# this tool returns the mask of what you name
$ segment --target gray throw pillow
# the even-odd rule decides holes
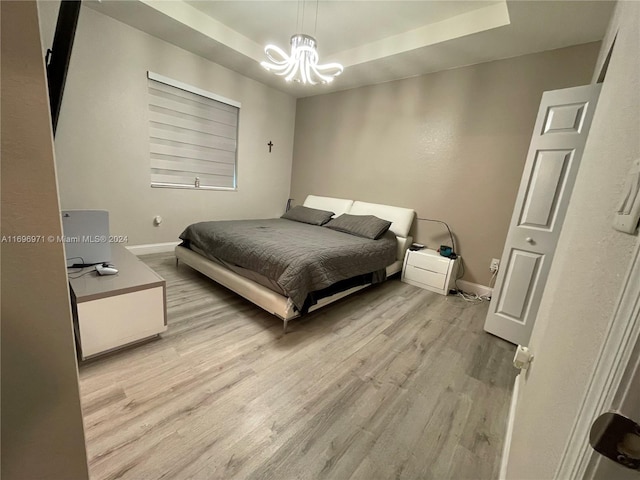
[[[342,232],[371,239],[379,239],[389,228],[392,222],[381,219],[372,215],[355,215],[343,214],[324,225],[325,227]]]
[[[334,212],[327,211],[301,206],[295,206],[281,216],[281,218],[314,225],[322,225],[328,222],[334,214]]]

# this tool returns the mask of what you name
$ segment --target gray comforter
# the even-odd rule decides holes
[[[276,281],[300,311],[308,294],[330,286],[337,282],[361,275],[382,270],[396,260],[396,236],[390,231],[378,240],[371,240],[321,227],[284,219],[264,220],[218,221],[202,222],[191,225],[179,236],[187,245],[191,244],[206,252],[208,256],[215,257],[254,271]]]

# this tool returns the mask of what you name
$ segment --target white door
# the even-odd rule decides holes
[[[501,261],[501,267],[497,277],[484,329],[489,332],[516,344],[527,345],[532,330],[571,194],[601,88],[599,84],[547,92],[543,94]]]

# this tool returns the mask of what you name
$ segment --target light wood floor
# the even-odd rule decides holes
[[[81,365],[80,379],[91,479],[361,479],[426,479],[497,478],[515,369],[511,365],[514,346],[481,331],[488,304],[474,305],[457,298],[440,296],[392,279],[290,323],[289,333],[282,335],[282,322],[184,265],[177,268],[170,253],[142,257],[146,262],[167,280],[169,330],[159,340]]]

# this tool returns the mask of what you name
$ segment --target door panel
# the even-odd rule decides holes
[[[563,133],[580,133],[585,119],[585,114],[587,107],[587,103],[578,103],[570,105],[555,105],[547,107],[546,117],[542,134]]]
[[[513,213],[491,302],[484,329],[513,343],[527,345],[542,296],[573,187],[600,91],[601,85],[590,85],[581,87],[545,92],[542,97]]]
[[[530,298],[530,293],[535,289],[531,283],[536,281],[537,275],[536,275],[543,256],[535,253],[523,251],[514,250],[509,261],[505,277],[505,286],[499,294],[497,313],[521,324],[528,306]]]
[[[539,150],[536,155],[525,199],[519,226],[542,228],[548,230],[552,228],[552,221],[555,215],[566,177],[567,168],[571,160],[573,150]]]

